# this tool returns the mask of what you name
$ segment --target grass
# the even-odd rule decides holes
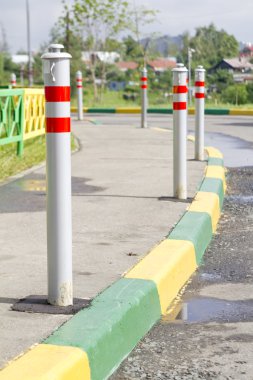
[[[46,160],[46,140],[45,135],[24,141],[24,151],[22,157],[16,156],[17,144],[16,143],[0,146],[0,182],[4,181],[9,177],[17,174],[23,171],[41,163]],[[75,139],[72,135],[71,143],[71,147],[72,151],[76,149]]]
[[[107,108],[130,107],[141,107],[141,99],[139,93],[140,89],[136,88],[137,97],[136,101],[126,100],[123,99],[123,91],[111,91],[106,89],[104,94],[101,100],[95,101],[90,88],[85,88],[83,96],[83,101],[84,107],[93,108]],[[149,90],[148,95],[149,104],[149,108],[172,108],[172,95],[166,100],[162,92]],[[216,102],[212,100],[206,99],[205,104],[205,108],[222,109],[227,108],[244,109],[253,109],[253,104],[237,105],[227,103],[223,103],[218,100]],[[77,101],[76,94],[73,92],[71,102],[72,106],[77,106]],[[194,107],[194,99],[193,97],[191,107]]]

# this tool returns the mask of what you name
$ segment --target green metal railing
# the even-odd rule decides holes
[[[23,148],[23,140],[24,118],[24,89],[8,89],[6,90],[1,90],[0,93],[0,146],[11,143],[17,143],[17,154],[22,156]]]

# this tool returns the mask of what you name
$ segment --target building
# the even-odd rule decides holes
[[[167,70],[170,70],[176,67],[176,60],[174,59],[159,58],[151,61],[148,61],[147,65],[157,74],[158,74]]]
[[[209,68],[209,73],[212,74],[216,72],[218,70],[226,70],[232,74],[235,82],[238,83],[246,83],[252,81],[253,81],[253,64],[250,63],[247,59],[240,57],[235,57],[237,58],[224,59],[222,60],[210,69]]]
[[[136,70],[138,68],[138,64],[136,62],[132,61],[122,61],[120,62],[116,62],[116,66],[120,71],[125,72],[128,70]]]

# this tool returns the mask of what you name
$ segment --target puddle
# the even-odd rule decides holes
[[[225,323],[248,322],[253,321],[253,300],[233,301],[209,297],[196,297],[183,302],[179,302],[170,309],[167,315],[163,316],[162,321],[164,323],[182,322],[189,323],[217,322],[221,323]]]
[[[212,273],[200,273],[200,277],[202,280],[209,281],[214,281],[219,280],[223,277],[221,275]]]

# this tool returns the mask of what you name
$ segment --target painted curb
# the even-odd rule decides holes
[[[128,107],[106,108],[90,108],[84,107],[83,110],[84,113],[111,113],[139,114],[141,113],[141,107]],[[210,109],[206,108],[204,113],[207,115],[218,115],[251,116],[253,115],[253,110],[239,109]],[[146,113],[155,114],[173,114],[173,110],[170,108],[148,108]],[[195,115],[195,109],[193,108],[188,108],[188,115]],[[71,113],[77,113],[77,107],[71,106]]]
[[[121,278],[96,297],[88,309],[84,309],[78,313],[40,344],[12,362],[0,372],[0,380],[30,380],[34,379],[47,380],[101,380],[109,377],[127,356],[139,341],[159,319],[166,311],[177,295],[201,262],[202,258],[216,228],[221,211],[226,187],[222,153],[214,148],[207,146],[208,162],[204,177],[197,193],[192,203],[170,234],[147,255]]]

